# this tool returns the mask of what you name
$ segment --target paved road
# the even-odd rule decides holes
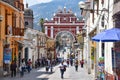
[[[54,73],[48,72],[46,72],[45,69],[46,68],[34,69],[30,72],[32,73],[29,73],[25,72],[25,75],[22,77],[21,78],[19,74],[18,73],[16,77],[11,78],[10,76],[6,77],[0,77],[0,80],[94,80],[91,74],[87,74],[87,70],[84,68],[80,68],[80,65],[78,71],[79,72],[76,72],[74,66],[72,66],[68,67],[64,75],[64,79],[61,79],[60,76],[60,71],[58,66],[55,66],[53,72]]]

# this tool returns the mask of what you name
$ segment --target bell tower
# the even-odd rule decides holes
[[[33,29],[33,18],[34,20],[33,15],[33,11],[32,10],[28,8],[28,3],[26,3],[26,7],[24,13],[24,20],[25,28],[29,28]]]

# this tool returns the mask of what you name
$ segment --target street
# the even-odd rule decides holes
[[[79,65],[78,70],[78,72],[76,72],[74,66],[71,66],[67,67],[65,74],[64,72],[64,77],[65,78],[61,79],[60,75],[60,71],[58,65],[54,67],[53,72],[54,73],[48,72],[47,71],[46,73],[45,68],[35,69],[31,69],[33,70],[29,73],[25,72],[24,76],[22,77],[21,78],[18,72],[16,77],[11,77],[9,76],[0,78],[0,80],[90,80],[94,80],[92,74],[88,74],[87,71],[87,69],[85,68],[81,68]]]

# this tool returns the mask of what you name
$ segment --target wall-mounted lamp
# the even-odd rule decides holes
[[[0,22],[3,20],[3,16],[1,14],[0,17]]]
[[[108,9],[104,8],[101,10],[95,10],[94,8],[88,8],[88,5],[90,7],[90,2],[86,2],[80,1],[78,4],[79,8],[82,10],[86,11],[90,11],[91,13],[95,11],[107,11],[108,13]]]

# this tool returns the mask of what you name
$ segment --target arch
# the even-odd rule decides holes
[[[73,34],[69,31],[61,31],[57,32],[57,34],[55,36],[55,41],[57,37],[58,36],[63,33],[67,33],[71,35],[73,39],[74,42],[75,38]]]

